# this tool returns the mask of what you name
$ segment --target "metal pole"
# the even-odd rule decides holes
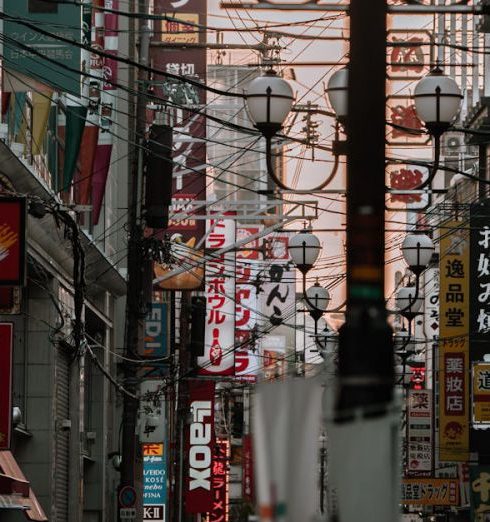
[[[385,212],[385,117],[387,6],[387,0],[350,0],[350,59],[348,88],[347,148],[347,300],[346,321],[339,331],[339,391],[335,414],[335,422],[331,429],[333,473],[332,482],[338,486],[339,518],[342,522],[358,521],[360,512],[364,522],[393,522],[398,510],[399,469],[398,442],[399,419],[392,411],[394,380],[392,330],[387,324],[384,298]]]
[[[141,250],[142,230],[140,219],[140,197],[142,182],[142,161],[141,148],[144,138],[146,123],[146,106],[147,100],[144,94],[145,82],[148,78],[148,74],[143,68],[139,68],[137,90],[139,94],[136,99],[136,119],[131,171],[128,180],[128,212],[129,226],[128,249],[128,269],[125,341],[125,355],[130,358],[136,358],[142,339],[142,287],[143,283]],[[130,486],[134,487],[138,456],[136,442],[136,427],[138,408],[138,402],[125,394],[123,400],[121,474],[120,479],[120,488],[124,486]],[[148,65],[149,59],[150,29],[147,20],[143,16],[139,20],[139,57],[138,62],[143,65]],[[124,387],[134,395],[137,388],[137,375],[135,365],[125,361],[125,374]],[[148,0],[138,0],[138,13],[148,13]],[[141,520],[141,498],[137,504],[140,509],[135,520]]]
[[[353,408],[361,407],[378,408],[382,413],[387,403],[391,402],[393,387],[393,371],[391,329],[387,326],[384,299],[384,228],[385,148],[386,0],[351,0],[351,34],[347,136],[347,308],[346,323],[340,331],[340,351],[339,370],[342,383],[337,413],[339,417],[349,416]],[[359,382],[361,378],[366,384],[349,384],[349,380]]]

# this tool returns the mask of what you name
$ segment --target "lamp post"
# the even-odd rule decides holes
[[[256,78],[248,84],[245,97],[247,110],[254,125],[262,134],[266,142],[266,163],[268,175],[281,190],[300,192],[286,185],[276,174],[273,165],[272,140],[281,129],[285,120],[292,108],[294,99],[292,87],[287,81],[278,76],[274,70],[269,69],[263,75]],[[334,164],[330,173],[321,184],[308,190],[309,192],[320,190],[328,185],[338,171],[340,151],[338,147],[338,127],[337,125],[333,149],[334,153]]]
[[[414,92],[415,107],[419,119],[424,122],[428,132],[432,136],[434,144],[434,161],[429,175],[425,181],[416,188],[421,189],[431,184],[438,170],[440,162],[440,147],[442,134],[448,130],[459,112],[461,101],[463,97],[457,83],[450,77],[444,75],[440,67],[436,67],[426,76],[419,81],[416,86]]]

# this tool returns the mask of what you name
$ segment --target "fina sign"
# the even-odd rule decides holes
[[[213,461],[214,433],[214,401],[215,383],[210,381],[204,382],[195,380],[189,382],[189,404],[192,421],[189,427],[187,439],[188,470],[186,484],[186,508],[188,513],[202,513],[210,511],[213,505],[213,500],[211,484],[211,480]]]

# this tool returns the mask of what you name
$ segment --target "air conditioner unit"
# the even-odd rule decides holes
[[[458,134],[447,133],[443,138],[442,149],[441,151],[443,156],[448,157],[458,157],[464,150],[465,146],[464,137]]]

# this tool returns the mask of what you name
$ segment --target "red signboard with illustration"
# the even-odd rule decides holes
[[[214,403],[215,383],[210,381],[189,380],[189,410],[191,417],[191,422],[188,428],[186,444],[187,464],[185,486],[185,508],[188,513],[203,513],[211,511],[213,507],[213,492],[212,483],[213,461],[213,453],[215,445],[214,410]]]
[[[20,286],[24,285],[25,273],[25,224],[26,206],[25,199],[21,198],[0,198],[0,285],[5,286]]]
[[[11,426],[12,404],[12,366],[13,344],[13,323],[0,323],[0,450],[9,449],[11,440]]]

